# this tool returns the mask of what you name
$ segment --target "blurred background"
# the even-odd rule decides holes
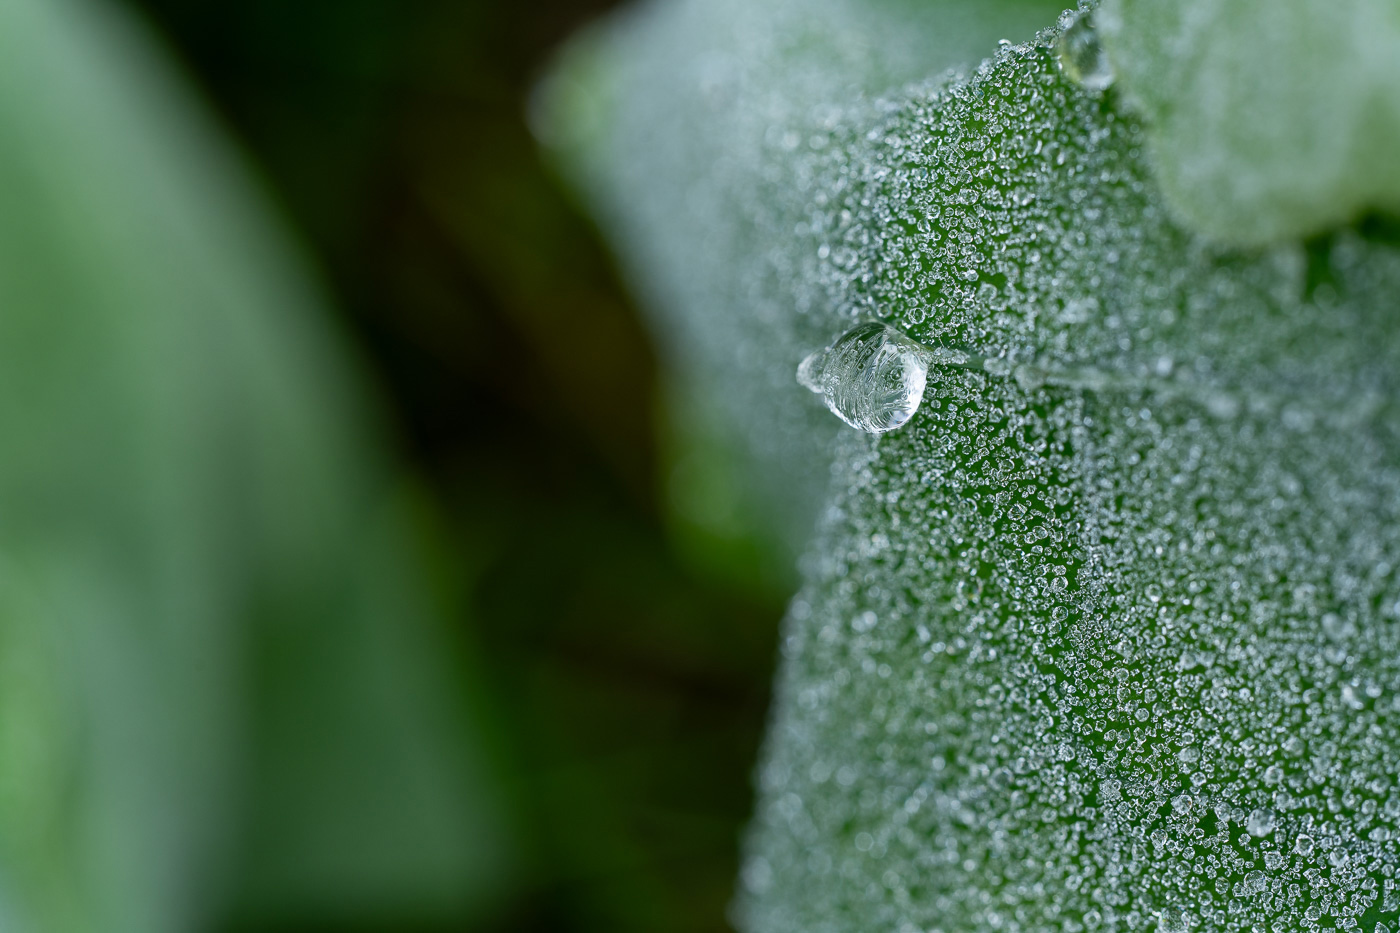
[[[308,863],[286,839],[310,800],[331,827],[363,817],[366,798],[389,813],[370,826],[396,826],[394,812],[415,807],[413,780],[359,797],[338,787],[380,767],[383,753],[354,737],[336,766],[286,776],[266,761],[318,747],[321,722],[338,722],[359,675],[325,676],[319,647],[296,655],[254,636],[247,686],[228,689],[256,712],[238,728],[249,760],[217,864],[218,892],[183,906],[177,926],[226,930],[724,930],[789,580],[769,548],[730,522],[724,459],[697,442],[666,402],[666,373],[595,229],[540,152],[525,123],[529,94],[561,41],[611,6],[606,0],[98,0],[63,3],[52,28],[118,47],[119,75],[73,51],[4,74],[18,103],[0,113],[16,165],[66,171],[31,139],[20,87],[57,123],[82,120],[60,110],[69,72],[90,71],[94,88],[109,83],[160,99],[166,85],[214,125],[216,156],[190,145],[177,158],[242,161],[267,214],[290,231],[288,255],[307,269],[335,345],[377,423],[365,432],[429,545],[417,559],[440,608],[426,649],[399,665],[400,682],[441,681],[458,716],[445,742],[465,748],[472,780],[442,792],[486,813],[461,819],[470,853],[438,859],[432,885],[383,883],[386,896],[359,898],[341,888],[413,871],[422,848],[408,830],[374,867],[300,881],[295,869],[264,885],[258,871],[278,862]],[[73,831],[51,874],[36,870],[35,929],[93,929],[71,901],[87,898],[97,918],[137,850],[106,849]],[[45,273],[23,258],[39,234],[0,238],[0,268],[30,269],[34,295],[83,276],[83,256],[57,228],[42,241],[62,256]],[[45,828],[6,846],[14,868],[0,888],[24,916],[28,867],[53,834]],[[81,202],[82,229],[129,222],[120,203],[100,191]],[[414,732],[414,707],[367,703],[377,736]],[[292,684],[312,726],[297,732],[264,677]],[[135,748],[113,752],[114,768],[140,784],[143,766]],[[98,419],[127,436],[125,416],[101,411],[71,425],[86,438]],[[25,30],[49,13],[10,15],[12,42],[33,45]],[[17,168],[0,209],[39,189]],[[354,849],[380,830],[372,829],[323,841],[321,850]],[[221,426],[226,410],[195,406],[189,420]],[[80,823],[74,803],[51,803],[58,823]],[[102,132],[147,137],[151,127],[137,120]],[[82,330],[33,297],[54,329]],[[201,206],[190,223],[222,226],[224,217]],[[172,256],[152,260],[153,278],[178,272]],[[169,846],[184,860],[200,843],[183,839]],[[80,755],[70,781],[82,786],[89,759]],[[48,472],[43,482],[61,498],[69,489]],[[36,527],[52,527],[54,511],[36,511]],[[132,526],[145,536],[155,521],[143,513]],[[15,813],[37,812],[22,791]],[[342,639],[333,619],[324,644]],[[132,320],[116,301],[111,320]],[[179,377],[200,385],[202,369]]]
[[[498,881],[502,891],[442,929],[531,930],[723,930],[766,705],[783,596],[740,558],[692,553],[705,545],[742,550],[746,544],[686,530],[668,511],[667,482],[678,452],[661,447],[668,428],[651,343],[596,231],[541,154],[526,124],[529,95],[561,42],[612,5],[604,0],[248,0],[135,0],[232,133],[310,254],[390,410],[399,451],[424,480],[455,551],[453,573],[468,590],[459,620],[473,644],[484,720],[506,786],[516,866]],[[388,917],[385,930],[418,918]]]

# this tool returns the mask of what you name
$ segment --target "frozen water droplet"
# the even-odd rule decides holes
[[[1179,909],[1168,909],[1160,913],[1158,929],[1163,933],[1185,933],[1188,926],[1187,915]]]
[[[1026,391],[1033,391],[1046,384],[1046,375],[1045,371],[1037,367],[1026,364],[1022,364],[1014,369],[1013,377],[1019,386]]]
[[[1312,854],[1314,847],[1314,841],[1311,835],[1305,834],[1300,834],[1295,841],[1294,851],[1300,855],[1306,857]]]
[[[1113,83],[1114,77],[1107,56],[1100,43],[1089,12],[1085,11],[1077,14],[1068,12],[1061,17],[1062,30],[1057,46],[1059,61],[1062,71],[1073,81],[1088,90],[1098,92],[1104,90]]]
[[[822,396],[831,411],[852,426],[873,434],[883,433],[905,424],[919,408],[926,387],[929,353],[923,346],[895,329],[877,321],[856,326],[839,338],[830,346],[807,357],[798,368],[797,377],[800,384]]]
[[[1330,638],[1341,641],[1356,636],[1356,628],[1355,623],[1335,613],[1327,613],[1322,616],[1321,623],[1324,633]]]
[[[1275,827],[1275,815],[1270,809],[1260,808],[1253,811],[1248,818],[1246,829],[1252,836],[1263,837],[1272,833]]]

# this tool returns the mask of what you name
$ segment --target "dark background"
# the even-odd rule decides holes
[[[432,923],[431,930],[723,930],[764,717],[782,593],[757,577],[713,572],[677,539],[665,506],[666,418],[652,345],[596,231],[539,151],[524,122],[528,95],[561,40],[611,5],[603,0],[418,0],[132,0],[162,34],[240,143],[313,258],[391,407],[402,455],[429,485],[461,566],[451,569],[468,594],[460,625],[479,653],[489,731],[509,792],[517,849],[512,878],[485,913]]]

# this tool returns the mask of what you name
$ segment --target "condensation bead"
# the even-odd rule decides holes
[[[923,399],[928,371],[928,359],[924,348],[895,329],[878,322],[869,322],[847,332],[830,346],[807,357],[799,367],[797,377],[800,384],[821,396],[830,410],[849,425],[873,434],[878,434],[900,427],[914,415]]]
[[[1069,79],[1091,91],[1103,91],[1113,83],[1114,77],[1108,57],[1101,45],[1093,21],[1092,13],[1087,11],[1071,11],[1062,15],[1060,22],[1061,31],[1056,46],[1060,66]]]

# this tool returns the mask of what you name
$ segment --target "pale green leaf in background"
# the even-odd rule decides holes
[[[1400,4],[1393,0],[1106,0],[1096,18],[1122,94],[1145,118],[1152,161],[1167,200],[1181,222],[1223,243],[1249,246],[1315,234],[1376,209],[1400,210]]]

